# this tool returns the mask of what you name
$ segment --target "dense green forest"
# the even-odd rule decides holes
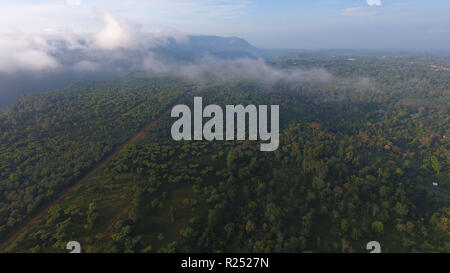
[[[256,141],[173,141],[169,133],[173,118],[165,117],[138,142],[125,149],[104,168],[51,210],[3,251],[10,252],[64,252],[68,241],[80,241],[83,252],[366,252],[366,243],[375,240],[381,243],[383,252],[450,252],[450,180],[449,125],[450,73],[438,68],[449,63],[447,58],[359,57],[355,59],[326,56],[289,56],[271,65],[285,68],[324,68],[335,76],[332,81],[279,82],[269,86],[254,82],[209,82],[193,94],[203,97],[204,104],[280,105],[280,148],[274,152],[261,152]],[[0,116],[1,159],[0,188],[0,235],[4,235],[62,189],[72,183],[116,146],[123,142],[192,87],[192,83],[168,78],[148,77],[140,74],[105,83],[76,85],[67,90],[25,96]],[[191,105],[194,97],[186,96],[183,103]]]
[[[164,79],[150,79],[136,75],[111,82],[92,84],[79,84],[62,91],[28,95],[23,97],[0,116],[0,231],[0,238],[25,219],[44,203],[73,182],[118,145],[125,141],[166,108],[190,88],[174,80]]]

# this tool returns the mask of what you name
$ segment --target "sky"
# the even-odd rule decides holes
[[[156,33],[169,30],[175,33],[212,35],[240,37],[261,48],[312,49],[385,49],[444,50],[450,49],[450,1],[446,0],[277,0],[260,0],[116,0],[0,0],[0,32],[46,32],[58,30],[77,32],[98,32],[102,27],[102,13],[106,11],[135,25],[142,31]]]

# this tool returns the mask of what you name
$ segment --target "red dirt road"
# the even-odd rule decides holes
[[[1,242],[0,247],[0,251],[4,249],[11,243],[20,235],[26,231],[27,229],[41,218],[53,207],[59,203],[69,195],[75,191],[80,185],[94,175],[108,164],[118,153],[139,140],[142,139],[146,132],[156,124],[170,113],[173,106],[179,103],[186,95],[186,94],[176,100],[176,102],[153,120],[149,123],[141,130],[135,135],[119,147],[114,150],[114,152],[109,155],[97,164],[97,166],[72,185],[58,196],[48,205],[38,211],[31,219],[27,219],[23,224],[18,227]]]

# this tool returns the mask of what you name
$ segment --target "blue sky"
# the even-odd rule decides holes
[[[275,1],[263,0],[218,0],[45,0],[22,0],[8,1],[0,0],[0,31],[42,31],[50,29],[68,29],[87,32],[99,30],[102,26],[98,16],[99,11],[106,10],[133,23],[141,26],[142,30],[151,32],[172,27],[187,34],[208,34],[226,36],[239,36],[260,47],[267,48],[297,48],[314,49],[337,48],[398,49],[417,49],[421,50],[440,49],[450,49],[450,1],[446,0],[282,0]]]

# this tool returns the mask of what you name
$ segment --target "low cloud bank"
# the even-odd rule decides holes
[[[212,76],[214,79],[222,81],[235,80],[245,80],[256,81],[267,84],[272,84],[281,81],[295,82],[306,81],[320,81],[327,82],[333,80],[334,78],[330,73],[323,69],[311,69],[307,70],[299,69],[277,69],[269,65],[262,59],[245,59],[227,60],[219,59],[210,56],[206,56],[197,63],[184,66],[178,69],[173,69],[177,74],[194,80]]]
[[[189,37],[174,29],[169,29],[154,33],[143,33],[139,26],[105,11],[98,12],[104,26],[98,33],[76,33],[69,30],[63,31],[47,31],[40,33],[6,32],[0,33],[0,108],[15,99],[21,94],[28,92],[57,89],[79,81],[103,80],[134,71],[146,71],[154,73],[161,73],[184,77],[192,80],[215,79],[224,81],[245,79],[258,81],[264,83],[274,83],[278,81],[332,81],[334,76],[322,69],[303,70],[299,69],[277,69],[269,65],[263,59],[247,58],[223,59],[207,54],[196,56],[192,59],[184,58],[183,52],[171,52],[167,46],[172,43],[179,44],[188,43]]]

